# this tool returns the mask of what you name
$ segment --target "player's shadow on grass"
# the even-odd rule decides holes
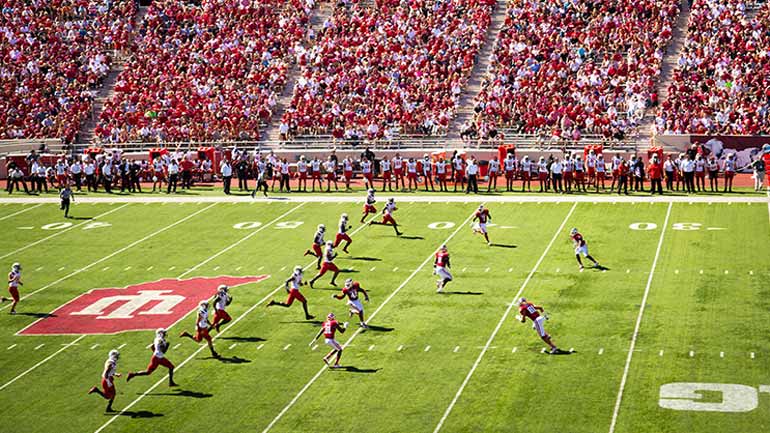
[[[359,273],[360,271],[353,269],[342,269],[338,272],[345,274],[350,273]]]
[[[601,265],[591,268],[596,271],[606,271],[610,270],[610,268]]]
[[[512,249],[517,248],[517,245],[511,244],[504,244],[492,243],[490,246],[498,248],[505,248]]]
[[[353,366],[341,366],[340,368],[333,370],[336,371],[341,371],[353,373],[360,373],[369,374],[376,373],[381,370],[381,368],[373,369],[364,369]]]
[[[278,323],[285,324],[310,324],[314,325],[319,326],[323,324],[323,321],[317,320],[301,320],[297,321],[282,321]]]
[[[260,342],[267,341],[266,339],[259,337],[244,337],[234,336],[232,337],[223,337],[219,338],[222,340],[226,340],[240,342]]]
[[[565,351],[560,349],[553,353],[547,351],[544,353],[552,356],[557,355],[571,355],[576,353],[578,352],[574,350],[570,351]]]
[[[155,393],[146,394],[152,396],[165,396],[182,397],[193,398],[197,399],[210,398],[214,396],[213,394],[189,390],[179,389],[173,392]],[[137,393],[137,395],[142,395],[141,393]]]
[[[374,257],[349,257],[348,259],[352,260],[363,261],[382,261],[382,259]]]
[[[41,318],[46,318],[57,317],[57,315],[51,313],[47,313],[25,312],[19,312],[21,313],[16,313],[16,315],[23,316],[31,317],[40,319]]]
[[[404,235],[400,236],[400,239],[413,240],[424,240],[424,237],[422,236],[407,236]]]
[[[137,418],[153,418],[165,416],[160,413],[155,413],[150,411],[144,410],[139,411],[125,411],[117,413],[113,412],[106,412],[105,415],[112,416],[123,416],[132,418],[136,419]]]
[[[251,363],[252,361],[248,359],[237,357],[239,356],[227,357],[220,356],[219,358],[208,357],[203,359],[215,359],[219,361],[224,364],[240,364]]]
[[[485,293],[481,292],[463,291],[448,291],[444,292],[440,292],[439,294],[448,295],[470,295],[477,296],[482,295]]]
[[[67,218],[74,220],[90,220],[94,218],[92,217],[82,217],[70,216]]]
[[[368,325],[367,331],[382,332],[390,332],[394,331],[394,328],[381,326],[373,325]]]

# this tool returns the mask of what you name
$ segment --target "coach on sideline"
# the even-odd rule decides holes
[[[220,167],[223,180],[223,189],[225,194],[230,195],[230,190],[231,180],[233,172],[232,165],[228,159],[224,159],[221,164]]]

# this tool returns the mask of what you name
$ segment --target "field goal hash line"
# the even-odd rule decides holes
[[[576,201],[568,212],[543,252],[523,282],[520,288],[510,303],[481,351],[461,385],[433,431],[435,433],[439,432],[459,399],[461,395],[484,356],[489,349],[494,339],[506,321],[511,311],[516,304],[516,299],[519,298],[538,269],[558,237],[559,237],[578,204]]]
[[[113,416],[93,433],[99,433],[101,432],[155,389],[167,380],[169,374],[166,374],[143,393]],[[265,296],[239,316],[233,320],[218,333],[211,340],[216,340],[258,307],[262,306],[267,300],[271,298],[285,286],[283,282],[272,291]],[[274,223],[308,202],[301,202],[299,205],[288,212],[272,221],[258,228],[255,232],[250,234],[216,254],[214,257],[218,256],[226,251],[231,249],[252,236],[259,231]],[[197,356],[206,346],[199,347],[190,355],[175,367],[175,371],[177,371]],[[351,237],[369,225],[367,223],[377,217],[376,215],[350,233]],[[302,268],[305,271],[316,263],[315,259]],[[209,258],[204,263],[209,261],[213,258]]]
[[[329,367],[323,366],[309,381],[279,413],[268,425],[262,432],[267,433],[294,405],[301,397]],[[389,301],[419,273],[426,264],[430,262],[438,248],[436,248],[378,307],[369,317],[370,321],[387,305]],[[475,210],[446,238],[442,244],[446,244],[462,229],[466,227],[475,214]],[[351,343],[364,329],[358,328],[350,338],[343,344],[343,348],[348,347]]]
[[[208,206],[193,213],[136,241],[115,251],[108,255],[46,285],[34,291],[29,293],[21,298],[23,300],[33,295],[49,288],[96,265],[121,253],[160,233],[176,226],[215,206],[216,202]],[[1,391],[47,362],[63,351],[81,341],[86,335],[84,334],[79,336],[69,343],[64,344],[63,347],[13,378],[7,382],[0,386]],[[21,332],[38,321],[44,319],[38,319],[18,332]],[[1,311],[9,307],[9,305],[0,308]],[[112,211],[120,209],[117,208]]]

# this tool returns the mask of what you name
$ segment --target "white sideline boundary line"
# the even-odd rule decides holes
[[[262,432],[267,433],[293,406],[301,397],[329,367],[323,366],[310,380],[279,413],[268,425]],[[439,249],[435,249],[430,254],[393,292],[387,297],[369,317],[368,320],[371,321],[388,303],[404,287],[434,258],[434,254]],[[463,223],[459,224],[455,230],[441,244],[447,244],[461,229],[466,228],[475,213],[471,213],[471,215],[467,217]],[[351,343],[364,329],[359,327],[343,345],[343,348],[348,347]]]
[[[86,220],[82,222],[63,229],[59,230],[52,234],[46,237],[30,243],[23,246],[15,250],[0,256],[0,260],[8,257],[30,248],[55,237],[74,229],[86,224],[88,224],[95,220],[117,211],[129,205],[131,203],[125,203],[123,205],[96,216],[89,220]]]
[[[45,203],[39,203],[39,204],[29,207],[25,207],[25,208],[21,210],[2,217],[0,217],[0,221],[22,214],[30,210],[34,209],[43,205]]]
[[[24,300],[55,285],[97,265],[153,237],[188,220],[201,213],[217,205],[214,203],[187,216],[175,222],[137,240],[97,260],[66,275],[21,297],[21,300]],[[10,303],[0,309],[1,312],[10,306]],[[114,210],[122,208],[122,206]]]
[[[31,367],[4,384],[0,387],[0,391],[1,391],[34,370],[71,346],[77,343],[85,337],[85,335],[81,335],[70,343],[63,345],[60,349],[55,352]]]
[[[662,247],[665,236],[666,229],[672,209],[673,203],[669,203],[664,223],[661,230],[661,233],[652,265],[650,271],[646,287],[644,292],[631,341],[626,360],[612,416],[609,433],[614,433],[621,405],[624,390],[627,380],[634,351],[640,328],[643,315],[649,294],[655,271]]]
[[[435,433],[439,432],[456,404],[475,371],[478,367],[484,356],[489,349],[494,339],[499,332],[516,303],[516,299],[519,298],[550,250],[552,246],[560,235],[578,204],[576,201],[572,206],[550,241],[530,272],[528,274],[512,301],[509,303],[507,308],[466,376],[461,385],[433,431]]]
[[[149,388],[121,410],[102,425],[93,433],[100,433],[128,410],[130,409],[161,384],[167,380],[169,374],[166,374]],[[271,298],[280,290],[285,286],[283,282],[273,290],[232,321],[211,339],[216,340],[258,307],[262,306],[267,300]],[[201,346],[179,364],[175,367],[174,371],[177,371],[197,356],[207,345]],[[258,231],[272,224],[305,204],[302,203],[274,220],[260,227]],[[368,226],[368,222],[358,226],[355,230],[350,233],[351,237]],[[316,259],[314,259],[303,267],[303,271],[311,267],[316,263]],[[259,351],[265,344],[261,344],[257,348]],[[229,249],[233,248],[234,244],[227,248]],[[222,252],[215,254],[218,256]],[[375,215],[372,219],[378,217]]]

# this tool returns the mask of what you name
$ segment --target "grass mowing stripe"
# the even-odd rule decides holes
[[[268,432],[299,399],[329,367],[322,367],[313,377],[279,413],[268,425],[263,431],[263,433]],[[399,285],[378,307],[369,317],[368,320],[371,321],[394,296],[399,293],[402,288],[406,286],[423,267],[433,259],[437,248]],[[456,229],[452,232],[442,244],[446,244],[462,229],[466,227],[475,214],[475,210],[467,217],[463,223],[458,225]],[[358,328],[350,338],[343,344],[343,348],[347,347],[352,341],[356,337],[363,331],[363,328]]]
[[[103,257],[60,278],[44,286],[21,297],[21,301],[31,296],[47,289],[82,272],[123,252],[153,237],[186,221],[216,205],[216,202],[187,216],[146,236]],[[10,306],[10,304],[0,308],[0,312]],[[28,325],[25,329],[33,324]]]
[[[667,211],[659,240],[653,262],[651,266],[647,283],[642,299],[640,307],[625,364],[612,416],[609,433],[614,433],[625,387],[638,336],[645,307],[648,298],[656,267],[660,254],[665,236],[665,232],[668,225],[673,203],[669,203]]]
[[[44,238],[28,244],[4,255],[0,256],[0,260],[23,251],[48,240],[74,229],[79,227],[83,225],[91,223],[92,221],[110,214],[119,210],[129,205],[131,203],[126,203],[121,206],[96,216],[89,220],[86,220],[80,223],[66,228],[58,231]]]
[[[81,335],[70,343],[62,345],[64,346],[55,352],[31,367],[4,384],[0,387],[0,391],[1,391],[34,370],[51,359],[53,358],[85,337],[85,335]]]
[[[162,383],[168,379],[168,373],[149,388],[121,410],[121,411],[112,417],[94,432],[100,433],[112,423],[145,397]],[[231,322],[211,339],[216,340],[258,307],[271,298],[280,290],[285,286],[283,282],[272,291]],[[174,371],[177,371],[185,365],[201,352],[201,351],[208,346],[204,345],[198,348],[189,356],[176,366]],[[362,224],[349,234],[351,237],[364,228],[369,224]],[[304,271],[316,263],[316,259],[314,259],[303,268]],[[260,229],[275,222],[287,214],[284,214],[263,226]],[[300,207],[307,202],[303,202],[289,212]],[[262,348],[265,344],[261,344],[257,347],[257,351]],[[227,250],[233,248],[232,244]],[[376,214],[372,219],[377,218]]]
[[[563,230],[567,222],[577,206],[577,202],[575,202],[556,231],[540,257],[525,279],[516,295],[513,298],[478,356],[449,405],[442,416],[434,430],[434,433],[439,432],[448,417],[481,361],[488,350],[492,342],[502,327],[515,304],[515,300],[520,297],[524,290],[557,239]]]
[[[0,221],[10,218],[41,206],[45,203],[40,203],[38,204],[30,207],[26,207],[23,209],[14,213],[1,217],[0,216]]]

